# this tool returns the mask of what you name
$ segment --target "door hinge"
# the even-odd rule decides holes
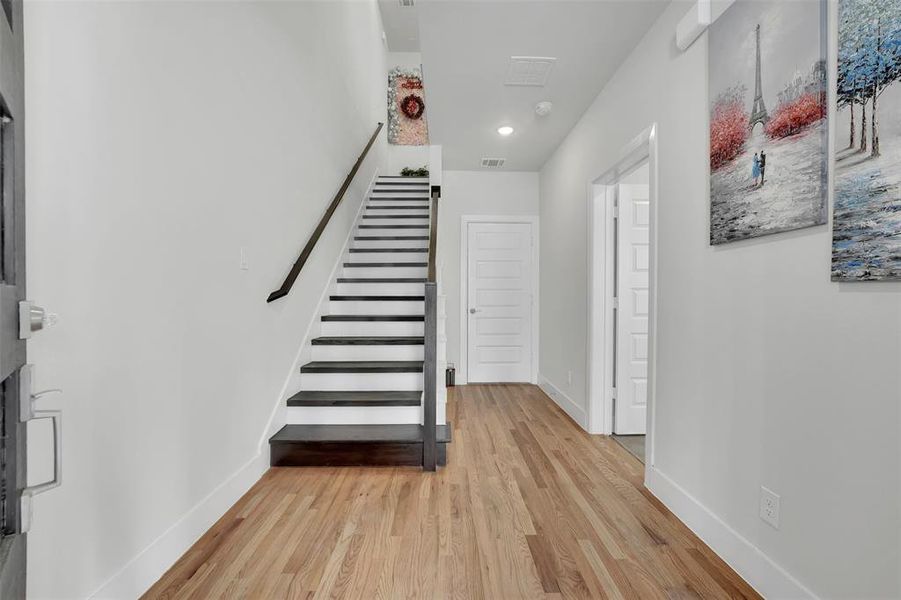
[[[613,217],[618,219],[620,210],[618,205],[614,205],[613,210]]]
[[[619,299],[618,297],[614,297],[613,300],[613,307],[614,309],[618,309],[619,307]]]

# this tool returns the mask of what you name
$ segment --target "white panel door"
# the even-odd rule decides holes
[[[532,378],[532,226],[528,223],[469,223],[467,233],[468,254],[467,361],[469,382],[529,382]]]
[[[649,186],[640,184],[619,184],[618,189],[617,247],[617,267],[616,282],[618,305],[616,316],[616,390],[614,431],[619,434],[645,434],[648,376],[649,257]]]

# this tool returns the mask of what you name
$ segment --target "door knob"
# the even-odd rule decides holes
[[[469,310],[470,314],[474,314],[479,311],[475,308],[470,308]]]
[[[33,332],[41,330],[47,327],[55,325],[59,316],[53,313],[48,313],[41,307],[27,301],[23,301],[19,303],[19,339],[26,339],[30,338]]]

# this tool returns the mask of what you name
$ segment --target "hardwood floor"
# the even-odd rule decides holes
[[[144,598],[362,598],[480,598],[493,599],[536,598],[760,598],[756,593],[642,486],[643,466],[615,441],[587,435],[536,387],[527,385],[479,385],[450,388],[447,416],[454,426],[454,440],[448,450],[448,466],[431,475],[416,468],[273,468],[145,594]]]

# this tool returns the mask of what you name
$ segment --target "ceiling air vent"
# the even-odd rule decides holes
[[[505,160],[504,158],[481,158],[481,166],[484,168],[499,168],[504,166]]]
[[[511,57],[504,85],[513,86],[529,86],[542,87],[546,85],[548,77],[557,58],[547,57],[536,57],[514,56]]]
[[[400,7],[405,8],[410,8],[414,7],[414,0],[399,0],[399,3]]]

